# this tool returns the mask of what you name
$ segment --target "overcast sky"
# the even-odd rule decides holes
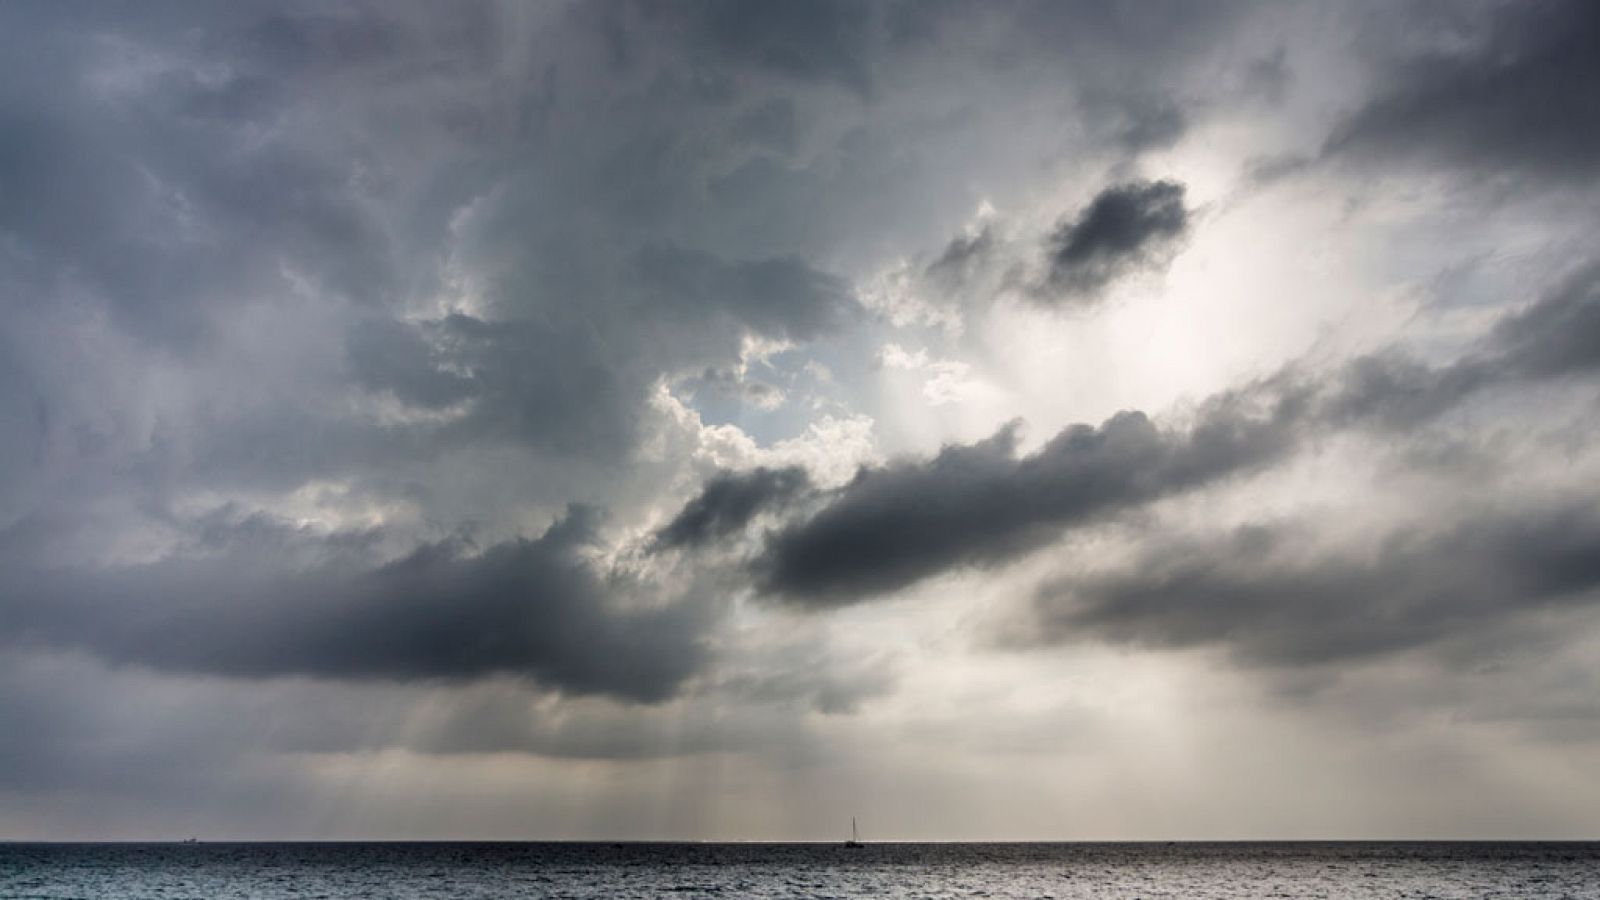
[[[0,3],[0,839],[329,838],[841,839],[853,814],[867,839],[1597,837],[1600,821],[1600,7],[1593,2],[641,2]]]

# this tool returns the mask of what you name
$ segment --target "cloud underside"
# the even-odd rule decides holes
[[[652,702],[668,698],[703,664],[704,611],[688,606],[630,610],[615,607],[617,588],[583,554],[595,537],[592,511],[575,508],[537,539],[508,542],[475,552],[456,543],[429,544],[373,569],[333,558],[300,570],[284,570],[281,545],[239,541],[208,558],[171,558],[147,565],[111,567],[94,572],[9,569],[0,606],[8,622],[4,644],[85,651],[111,664],[234,678],[302,677],[365,681],[455,682],[505,675],[571,694],[606,694],[625,700]]]

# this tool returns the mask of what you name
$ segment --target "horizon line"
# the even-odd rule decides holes
[[[698,846],[737,845],[843,845],[844,839],[681,839],[627,838],[292,838],[60,839],[0,838],[0,845],[172,845],[180,846],[260,844],[528,844]],[[887,839],[858,841],[864,845],[906,846],[921,845],[1143,845],[1264,844],[1399,844],[1487,843],[1510,844],[1600,843],[1600,837],[1507,837],[1369,838],[1329,837],[1325,838],[1168,838],[1074,839]]]

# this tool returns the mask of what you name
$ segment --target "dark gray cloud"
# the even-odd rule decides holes
[[[1371,555],[1325,550],[1308,529],[1264,526],[1245,528],[1218,540],[1149,542],[1129,565],[1116,571],[1065,579],[1043,589],[1017,638],[1028,643],[1052,643],[1089,638],[1157,646],[1221,645],[1247,663],[1314,667],[1437,645],[1467,645],[1513,620],[1596,602],[1600,588],[1600,519],[1586,501],[1555,507],[1489,511],[1429,534],[1410,529],[1389,535]]]
[[[1418,27],[1440,35],[1427,52],[1405,58],[1386,74],[1380,92],[1330,136],[1325,152],[1430,163],[1441,161],[1486,172],[1571,182],[1591,176],[1600,162],[1600,10],[1584,0],[1543,0],[1539,2],[1420,8],[1405,13],[1419,16]]]
[[[1103,188],[1074,216],[1062,219],[1041,239],[1011,233],[988,212],[948,241],[936,255],[917,270],[916,292],[920,302],[969,310],[991,309],[997,300],[1020,291],[1045,306],[1093,306],[1113,283],[1138,273],[1163,271],[1178,253],[1192,230],[1192,211],[1185,206],[1186,187],[1171,180],[1113,181]],[[1149,121],[1138,120],[1129,128],[1155,130],[1140,141],[1156,140],[1161,129],[1180,127],[1152,112]],[[1138,106],[1117,109],[1132,114]]]
[[[771,534],[756,567],[765,590],[798,603],[822,606],[846,603],[866,595],[893,591],[935,574],[961,567],[1003,563],[1056,537],[1064,529],[1276,461],[1292,445],[1293,409],[1286,404],[1263,404],[1243,395],[1230,395],[1209,401],[1190,430],[1163,430],[1141,412],[1122,412],[1097,427],[1083,424],[1064,429],[1036,453],[1017,458],[1014,425],[975,445],[948,446],[929,461],[907,461],[862,471],[814,515]]]
[[[670,548],[703,545],[744,529],[759,514],[780,508],[809,486],[809,478],[803,469],[796,467],[773,469],[763,467],[747,472],[722,472],[708,480],[698,495],[687,503],[673,519],[658,532],[655,539],[658,546]]]
[[[1438,367],[1428,365],[1403,352],[1390,350],[1355,358],[1343,366],[1324,386],[1307,388],[1320,394],[1319,414],[1324,421],[1334,426],[1366,426],[1401,431],[1425,425],[1452,411],[1467,397],[1494,382],[1495,371],[1477,361],[1462,361]]]
[[[1046,290],[1071,295],[1092,295],[1125,273],[1142,269],[1164,267],[1189,228],[1189,214],[1184,205],[1185,186],[1166,180],[1120,184],[1103,189],[1073,221],[1061,223],[1047,241],[1048,265]]]
[[[576,694],[599,693],[645,702],[665,700],[703,664],[706,611],[686,605],[625,610],[610,600],[617,586],[585,559],[585,547],[595,539],[593,513],[576,507],[539,538],[511,541],[475,553],[457,541],[425,545],[394,561],[370,568],[320,545],[305,566],[287,566],[282,531],[250,519],[200,540],[219,551],[206,556],[171,557],[153,563],[62,571],[9,567],[1,603],[8,625],[3,638],[8,646],[80,649],[113,664],[242,678],[297,676],[360,680],[461,680],[503,674],[525,677],[551,688]]]

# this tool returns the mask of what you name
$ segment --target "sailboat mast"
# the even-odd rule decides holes
[[[852,841],[858,841],[858,836],[856,818],[852,816]]]

